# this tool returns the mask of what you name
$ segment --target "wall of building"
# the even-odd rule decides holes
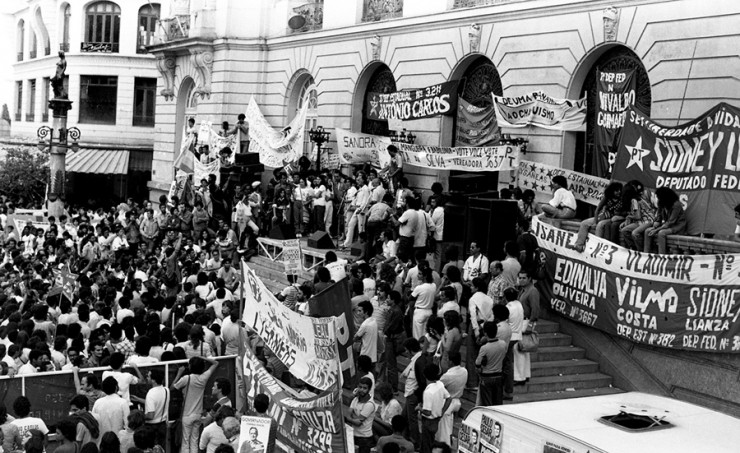
[[[535,0],[448,11],[445,1],[429,2],[429,9],[419,0],[406,0],[405,15],[417,15],[378,23],[358,24],[362,1],[325,0],[324,31],[290,35],[284,33],[288,1],[262,2],[262,25],[266,38],[214,40],[212,95],[198,105],[198,116],[218,122],[244,111],[251,95],[256,98],[269,122],[278,128],[290,120],[287,110],[290,82],[298,71],[308,70],[318,85],[320,123],[332,132],[337,127],[358,130],[367,70],[380,61],[392,69],[398,89],[423,87],[457,77],[472,54],[489,57],[500,74],[505,96],[514,96],[539,89],[554,97],[581,98],[584,76],[598,57],[614,45],[623,45],[634,51],[643,63],[649,75],[652,92],[652,116],[670,126],[689,120],[720,101],[737,102],[739,58],[736,51],[740,35],[736,26],[740,5],[730,0],[704,2],[697,0],[656,1],[617,1]],[[553,165],[573,166],[574,134],[535,129],[503,131],[530,138],[528,158]],[[154,179],[164,185],[169,183],[173,158],[174,102],[159,97]],[[450,145],[452,122],[440,117],[405,123],[406,128],[418,135],[417,144]],[[434,180],[447,181],[446,172],[433,172],[413,167],[405,169],[415,187],[425,188]],[[616,41],[605,41],[603,11],[610,6],[618,7],[620,16]],[[472,23],[481,25],[480,51],[471,54],[469,32]],[[190,69],[186,58],[178,58],[176,87]],[[379,59],[373,59],[371,42],[376,34],[382,39]]]
[[[43,124],[43,113],[49,111],[42,94],[48,78],[54,75],[62,37],[64,5],[71,4],[71,13],[69,27],[69,51],[67,55],[67,74],[69,78],[69,99],[73,101],[73,107],[69,114],[68,125],[80,127],[82,134],[81,141],[90,144],[100,144],[151,147],[155,136],[155,127],[133,127],[134,77],[158,78],[153,55],[136,53],[138,33],[138,12],[141,7],[149,4],[148,0],[130,0],[114,2],[121,8],[120,45],[118,53],[102,53],[80,52],[81,44],[85,39],[85,7],[92,2],[84,0],[33,0],[27,3],[27,7],[12,15],[14,32],[19,20],[23,19],[26,24],[24,59],[11,65],[13,81],[24,81],[24,101],[22,107],[22,120],[13,122],[11,135],[23,137],[35,137],[36,131]],[[109,125],[80,123],[80,78],[84,75],[109,75],[118,77],[116,123]],[[31,121],[25,121],[28,111],[29,87],[31,78],[36,81],[35,118]],[[32,29],[37,33],[39,43],[36,58],[31,59],[29,46]],[[50,55],[45,55],[42,33],[49,37]],[[12,118],[16,110],[14,90],[9,106]],[[13,33],[12,49],[16,48],[15,37]]]

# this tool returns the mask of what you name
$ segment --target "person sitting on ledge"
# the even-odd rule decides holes
[[[548,203],[542,204],[541,209],[548,217],[560,219],[570,219],[575,217],[576,201],[572,192],[568,190],[568,186],[567,179],[561,175],[557,175],[552,178],[551,185],[554,192],[553,197]]]
[[[656,238],[658,253],[662,254],[666,254],[666,236],[673,234],[682,234],[686,232],[687,224],[687,220],[685,211],[677,193],[671,189],[666,187],[660,187],[655,192],[657,200],[658,210],[656,220],[653,224],[653,227],[646,229],[644,235],[644,252],[649,253],[652,249],[652,239]]]
[[[623,214],[622,201],[622,184],[618,182],[612,182],[604,190],[603,196],[596,209],[594,217],[583,220],[580,225],[577,239],[574,245],[568,247],[580,252],[584,250],[590,229],[595,226],[595,234],[599,237],[605,237],[611,240],[611,238],[607,237],[612,220],[613,217]]]

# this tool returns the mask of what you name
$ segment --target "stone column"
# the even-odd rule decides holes
[[[56,98],[49,101],[49,107],[53,112],[52,133],[50,155],[50,176],[48,192],[48,207],[49,215],[58,219],[63,213],[64,209],[65,176],[67,144],[67,113],[72,107],[72,101],[65,99]],[[58,140],[54,140],[53,134],[58,133]]]

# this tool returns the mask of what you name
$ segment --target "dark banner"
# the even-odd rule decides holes
[[[355,372],[353,353],[352,349],[355,330],[348,278],[344,278],[308,300],[310,315],[316,317],[336,317],[337,340],[344,382],[351,383]]]
[[[561,230],[541,221],[535,216],[533,226],[544,260],[546,278],[539,282],[539,288],[547,305],[565,317],[634,342],[652,346],[682,350],[729,353],[740,353],[740,278],[740,255],[667,255],[647,254],[623,248],[590,234],[585,250],[581,254],[565,246],[575,244],[576,234]]]
[[[298,398],[294,392],[273,376],[269,372],[248,348],[244,358],[244,377],[249,407],[253,407],[255,396],[261,393],[266,394],[270,400],[268,412],[277,425],[277,440],[300,452],[312,453],[329,452],[347,452],[345,438],[344,423],[342,412],[341,388],[335,383],[327,390],[314,397],[306,398]]]
[[[458,81],[452,81],[414,90],[407,90],[390,93],[383,93],[371,92],[367,94],[367,105],[366,118],[374,120],[411,120],[441,115],[449,115],[454,114],[457,108],[457,97]]]
[[[460,98],[458,102],[458,111],[456,124],[455,147],[477,147],[497,144],[501,136],[495,113],[493,106],[485,107],[477,107]]]
[[[695,120],[675,127],[665,127],[651,120],[638,110],[630,108],[618,147],[613,177],[622,181],[637,179],[644,183],[647,188],[669,187],[678,193],[687,213],[689,234],[711,233],[719,235],[729,235],[734,233],[736,222],[733,209],[740,201],[740,109],[723,103],[708,111]]]
[[[624,70],[622,71],[604,72],[596,71],[597,83],[597,109],[596,128],[594,134],[595,158],[598,163],[600,175],[607,175],[611,174],[620,132],[625,122],[626,108],[635,104],[636,94],[636,78],[634,70]]]
[[[31,415],[43,419],[47,425],[54,425],[69,414],[70,402],[76,395],[73,374],[70,370],[65,372],[45,373],[37,375],[26,375],[13,378],[0,380],[0,395],[8,408],[12,408],[13,401],[22,394],[29,398],[32,411]],[[210,393],[214,380],[223,376],[235,385],[236,357],[217,358],[220,364],[205,387],[204,398],[204,408],[209,408],[217,401]],[[140,369],[145,378],[149,370],[156,368],[165,370],[167,378],[167,387],[171,384],[177,373],[179,366],[187,366],[187,361],[181,361],[164,363],[159,365],[142,365]],[[130,386],[130,394],[144,398],[150,387],[146,382]],[[106,368],[96,368],[93,372],[101,382],[102,375]],[[82,368],[79,372],[81,378],[91,371]],[[123,371],[130,371],[125,366]]]

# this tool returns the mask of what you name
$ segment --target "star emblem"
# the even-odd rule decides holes
[[[536,166],[535,164],[531,164],[529,165],[531,172],[535,173],[533,172],[535,172],[537,167]]]
[[[546,174],[547,176],[551,178],[553,175],[553,174],[552,170],[548,170]]]
[[[636,142],[634,146],[626,146],[630,157],[628,162],[626,168],[630,168],[631,166],[636,165],[640,168],[641,171],[644,171],[643,164],[643,159],[650,154],[650,150],[644,149],[642,147],[642,137],[639,137]]]

